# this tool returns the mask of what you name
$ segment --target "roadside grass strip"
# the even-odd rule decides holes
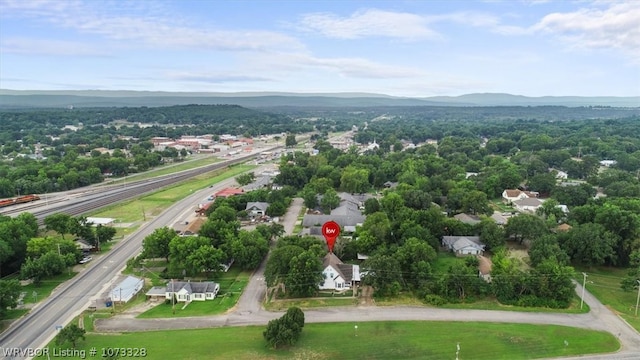
[[[492,360],[501,359],[530,359],[613,352],[619,349],[619,344],[615,337],[608,333],[569,327],[550,325],[508,324],[469,322],[425,322],[413,321],[403,322],[392,321],[386,322],[332,323],[306,324],[296,346],[275,350],[269,348],[262,336],[265,326],[236,327],[190,330],[160,331],[103,335],[90,333],[78,345],[78,349],[90,355],[90,349],[97,348],[99,356],[101,348],[145,348],[147,359],[179,360],[186,359],[294,359],[455,359],[457,354],[460,359]]]

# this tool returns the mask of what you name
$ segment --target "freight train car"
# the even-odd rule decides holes
[[[0,200],[0,208],[17,204],[26,203],[38,200],[40,200],[40,196],[33,194],[29,195],[21,196],[20,197]]]

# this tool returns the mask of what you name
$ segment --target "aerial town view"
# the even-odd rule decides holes
[[[629,0],[398,1],[190,0],[0,0],[0,359],[311,359],[416,359],[495,360],[542,359],[637,360],[640,356],[640,2]]]

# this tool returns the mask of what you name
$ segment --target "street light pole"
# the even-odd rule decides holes
[[[639,315],[638,314],[638,305],[640,301],[640,280],[637,280],[638,284],[638,294],[636,304],[635,312],[635,316]]]
[[[581,299],[580,309],[584,308],[583,307],[584,298],[586,282],[587,275],[584,271],[583,274],[583,285]]]

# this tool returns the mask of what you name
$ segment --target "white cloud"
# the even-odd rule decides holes
[[[376,36],[395,38],[406,40],[413,40],[425,38],[436,38],[440,36],[428,27],[427,19],[419,15],[402,12],[394,12],[375,9],[354,12],[351,16],[343,18],[329,13],[312,13],[304,15],[298,25],[302,29],[315,32],[319,32],[328,37],[344,39],[356,39],[365,37]]]
[[[24,17],[53,24],[61,28],[72,29],[81,34],[95,34],[111,40],[126,40],[138,42],[132,46],[145,46],[161,48],[191,48],[215,50],[243,50],[264,51],[272,49],[300,49],[304,47],[295,38],[277,32],[257,30],[223,30],[191,26],[170,14],[163,14],[161,10],[155,7],[145,11],[139,7],[146,4],[152,6],[154,2],[131,2],[120,1],[116,3],[122,14],[127,9],[136,15],[121,15],[117,13],[109,13],[100,7],[100,2],[85,3],[81,1],[52,1],[44,0],[32,1],[4,0],[1,5],[4,14],[0,16]]]
[[[634,1],[622,2],[603,3],[609,6],[603,9],[595,7],[585,8],[572,12],[548,14],[530,29],[539,32],[553,34],[574,47],[579,48],[606,49],[619,49],[640,60],[640,2]]]
[[[93,45],[72,41],[36,39],[19,37],[1,39],[0,44],[0,53],[15,54],[43,54],[59,56],[94,56],[103,57],[110,55],[102,49]]]

